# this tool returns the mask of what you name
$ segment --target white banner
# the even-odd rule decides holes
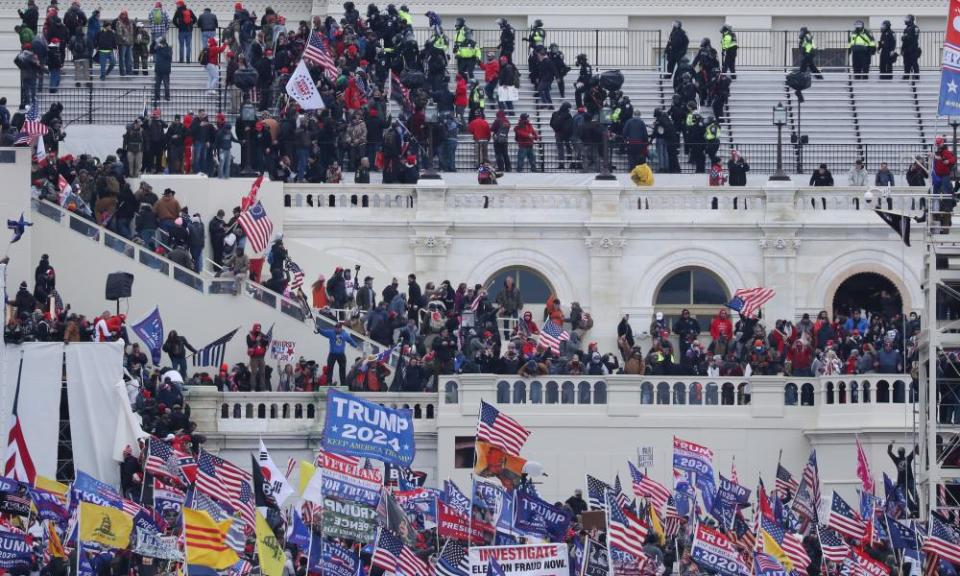
[[[292,340],[281,340],[273,339],[270,344],[270,350],[271,358],[280,362],[292,362],[296,355],[296,342]]]
[[[471,576],[481,576],[486,574],[490,558],[495,558],[506,575],[539,576],[569,576],[569,557],[566,545],[561,543],[555,544],[536,544],[528,545],[471,547],[469,551],[470,571]]]
[[[137,538],[136,545],[133,551],[140,555],[155,558],[176,561],[183,561],[183,555],[177,548],[176,536],[162,536],[150,533],[144,530],[136,529]]]
[[[60,404],[63,354],[64,344],[57,342],[33,342],[21,345],[7,345],[4,350],[3,396],[0,406],[0,428],[3,432],[3,450],[6,451],[7,433],[11,420],[21,357],[23,360],[20,391],[17,408],[24,437],[37,473],[52,478],[56,477],[59,408]]]
[[[311,76],[303,60],[301,60],[289,80],[286,86],[286,91],[289,96],[299,103],[302,108],[306,110],[313,110],[326,108],[323,101]]]
[[[66,364],[68,399],[70,404],[70,420],[75,469],[87,472],[97,479],[114,486],[119,486],[119,463],[122,459],[122,450],[127,445],[131,446],[135,455],[139,455],[138,436],[148,436],[138,428],[139,416],[133,414],[122,381],[124,343],[120,341],[105,343],[74,343],[66,347]]]

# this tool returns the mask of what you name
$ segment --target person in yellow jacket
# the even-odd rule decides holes
[[[736,64],[738,45],[736,34],[729,25],[725,25],[720,28],[721,34],[722,73],[729,73],[732,80],[736,80]]]
[[[401,5],[398,12],[398,18],[403,25],[412,27],[413,21],[412,15],[410,14],[409,9],[406,5]]]
[[[813,38],[807,27],[801,27],[799,34],[799,48],[801,57],[800,72],[812,72],[817,78],[822,81],[823,77],[821,72],[815,63],[815,58],[817,50]]]
[[[869,30],[865,29],[863,21],[859,20],[855,22],[854,30],[850,34],[848,50],[851,54],[851,60],[854,77],[855,80],[864,80],[868,78],[872,56],[876,49],[876,42]]]
[[[480,50],[473,38],[472,31],[468,31],[464,41],[455,47],[454,55],[456,59],[458,72],[470,79],[474,79],[474,70],[477,63],[480,59]]]

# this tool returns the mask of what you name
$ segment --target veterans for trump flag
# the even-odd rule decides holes
[[[326,108],[324,103],[308,70],[305,61],[301,60],[288,81],[286,87],[287,94],[296,101],[305,110],[314,110]]]

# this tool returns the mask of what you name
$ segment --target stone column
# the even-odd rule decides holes
[[[589,285],[589,302],[581,302],[585,309],[593,315],[594,326],[587,335],[586,340],[597,342],[601,351],[616,353],[616,327],[619,322],[621,309],[626,301],[622,293],[623,263],[622,254],[627,241],[623,234],[624,227],[620,214],[620,197],[623,188],[618,182],[595,181],[591,187],[591,216],[584,242],[589,252],[590,264]]]
[[[760,226],[762,233],[759,243],[763,258],[762,275],[762,285],[767,288],[773,288],[777,295],[766,305],[764,322],[768,329],[772,329],[776,319],[787,319],[794,321],[797,297],[796,285],[797,281],[796,256],[801,245],[800,226],[796,221],[795,198],[795,186],[791,183],[780,183],[772,182],[765,186],[766,202],[763,224]]]

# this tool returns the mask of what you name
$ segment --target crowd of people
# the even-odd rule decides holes
[[[711,172],[711,185],[741,185],[749,166],[741,155],[731,154],[726,163],[718,156],[731,83],[735,80],[738,38],[730,24],[720,28],[720,51],[705,37],[690,59],[690,41],[680,21],[676,21],[663,51],[674,92],[670,106],[654,110],[649,128],[622,89],[624,78],[616,69],[596,74],[586,54],[578,54],[571,68],[557,42],[550,42],[542,21],[536,20],[522,39],[505,18],[498,19],[500,34],[497,47],[480,48],[469,25],[460,17],[448,34],[436,12],[427,12],[431,35],[421,44],[415,39],[410,9],[390,4],[384,12],[372,3],[364,16],[348,1],[341,19],[317,17],[288,27],[284,15],[269,6],[259,17],[238,2],[232,18],[223,28],[208,7],[198,15],[180,0],[172,15],[159,2],[143,21],[131,20],[125,10],[112,20],[95,11],[88,17],[77,0],[62,14],[53,2],[42,19],[31,0],[17,28],[24,48],[15,60],[21,71],[21,108],[33,103],[47,75],[51,91],[56,91],[68,48],[78,70],[87,70],[96,60],[103,80],[119,61],[120,75],[147,73],[147,59],[152,57],[155,80],[153,112],[128,124],[117,159],[133,177],[141,172],[200,173],[227,178],[238,169],[269,173],[274,180],[320,183],[339,183],[343,172],[354,172],[356,182],[368,182],[370,171],[383,171],[385,182],[414,183],[420,171],[433,167],[455,172],[459,135],[469,132],[474,144],[473,162],[483,183],[494,183],[499,173],[545,167],[537,157],[543,139],[535,124],[548,125],[554,136],[557,167],[598,173],[608,157],[606,148],[621,150],[626,158],[625,171],[681,172],[680,151],[697,173]],[[209,90],[219,87],[221,69],[225,70],[224,86],[237,88],[253,110],[232,123],[217,113],[215,121],[202,110],[180,110],[161,118],[160,100],[169,100],[171,62],[191,62],[194,30],[200,30],[199,62],[207,70]],[[871,55],[878,51],[882,78],[888,78],[898,41],[885,21],[878,44],[860,21],[850,35],[851,58],[858,76],[869,70]],[[324,104],[321,110],[303,111],[284,89],[300,59],[307,62]],[[916,75],[920,33],[912,16],[907,17],[900,42],[905,77]],[[524,57],[539,120],[525,112],[512,120],[523,75],[516,62]],[[797,41],[802,60],[797,74],[820,73],[814,64],[816,49],[812,33],[803,27]],[[566,76],[574,72],[573,99],[554,108],[554,89],[566,99]],[[170,28],[176,28],[177,55],[166,39]],[[399,104],[399,115],[389,114],[390,98]],[[56,137],[49,137],[46,150],[57,149]],[[235,143],[241,143],[239,160],[231,154]]]

